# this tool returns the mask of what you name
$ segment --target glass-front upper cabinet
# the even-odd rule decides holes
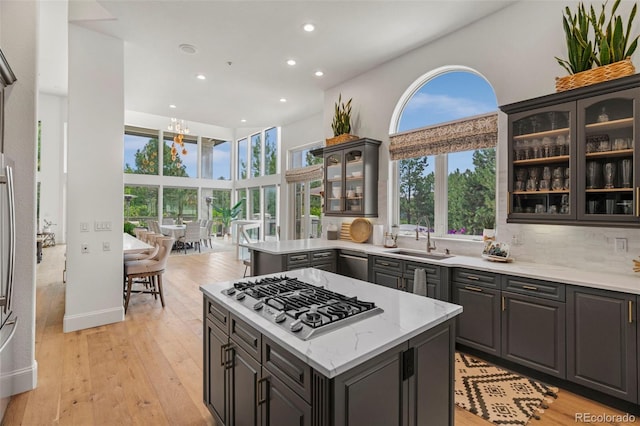
[[[640,160],[636,154],[640,104],[640,73],[634,75],[502,106],[501,110],[508,114],[508,222],[634,227],[640,226],[640,174],[636,173]]]
[[[578,219],[592,221],[637,222],[638,185],[635,174],[635,146],[634,139],[637,117],[639,89],[631,89],[578,101],[578,117],[578,176],[577,183],[580,196],[578,200]]]
[[[381,142],[369,139],[360,139],[354,141],[323,148],[325,169],[324,190],[325,197],[324,210],[325,215],[346,216],[377,217],[378,171],[378,150]]]
[[[509,184],[509,217],[539,221],[558,221],[575,220],[575,196],[572,190],[571,180],[575,158],[574,146],[571,142],[575,119],[575,103],[568,103],[529,111],[511,116],[509,122],[510,155]]]

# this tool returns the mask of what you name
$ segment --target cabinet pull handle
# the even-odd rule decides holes
[[[306,255],[299,255],[297,256],[293,256],[292,255],[291,260],[304,260],[306,257]]]
[[[402,289],[401,277],[397,277],[397,284],[396,282],[397,289],[403,290]]]
[[[227,343],[220,346],[220,357],[221,361],[220,365],[222,366],[226,366],[227,362],[226,358],[226,354],[228,349],[231,345],[231,343]]]
[[[480,288],[472,286],[465,286],[465,289],[472,291],[478,292],[482,292],[483,290]]]
[[[640,187],[636,187],[636,194],[635,213],[636,217],[640,217]]]
[[[318,254],[313,255],[318,258],[323,258],[328,257],[332,254],[328,253],[322,253]]]
[[[266,382],[268,386],[270,377],[266,376],[258,380],[256,384],[256,393],[258,398],[257,405],[259,406],[268,402],[269,385],[268,387],[267,385],[267,389],[264,393],[264,399],[262,396],[262,386],[261,386],[263,382]]]
[[[522,288],[527,290],[538,291],[538,288],[534,286],[524,285],[523,284]]]
[[[501,298],[501,306],[503,313],[505,310],[505,298],[503,295]]]
[[[476,281],[480,280],[480,278],[476,276],[470,275],[469,276],[468,274],[467,279],[471,280]]]
[[[378,263],[381,265],[386,266],[390,266],[390,264],[386,262],[379,261]]]
[[[508,215],[511,214],[511,194],[512,196],[511,192],[508,192],[507,207],[508,208],[507,211]]]
[[[631,324],[633,321],[633,303],[630,299],[628,302],[628,322]]]

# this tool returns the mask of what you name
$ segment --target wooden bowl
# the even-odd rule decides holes
[[[352,241],[359,243],[362,243],[367,241],[371,235],[373,227],[371,223],[368,219],[362,218],[357,218],[350,224],[349,231]]]

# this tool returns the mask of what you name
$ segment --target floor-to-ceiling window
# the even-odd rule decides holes
[[[319,238],[322,232],[321,222],[322,204],[322,158],[313,156],[310,150],[321,148],[321,144],[315,143],[289,151],[289,165],[286,176],[290,191],[290,197],[292,201],[291,214],[293,218],[291,222],[289,231],[294,239]]]

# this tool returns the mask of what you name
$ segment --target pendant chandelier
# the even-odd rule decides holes
[[[173,142],[171,148],[171,155],[172,161],[176,161],[178,150],[180,147],[182,155],[187,155],[188,151],[185,147],[183,139],[185,134],[189,134],[189,129],[184,119],[171,118],[170,124],[168,126],[168,130],[172,132],[176,133],[173,139]]]

